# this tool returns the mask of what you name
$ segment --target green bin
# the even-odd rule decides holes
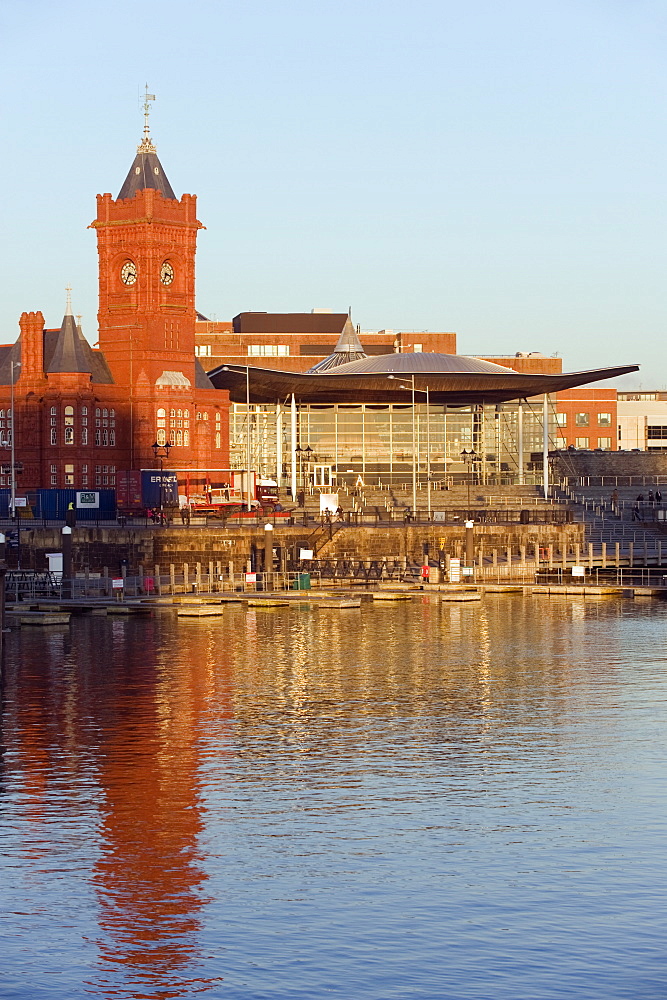
[[[309,573],[300,573],[297,578],[292,582],[292,590],[311,590],[311,581]]]

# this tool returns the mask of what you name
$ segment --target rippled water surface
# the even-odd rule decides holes
[[[229,607],[222,619],[183,621],[166,609],[144,618],[77,617],[66,630],[27,628],[7,636],[3,682],[0,800],[2,935],[1,998],[166,998],[206,994],[231,1000],[445,998],[504,1000],[663,998],[667,995],[665,764],[667,606],[656,602],[560,600],[499,595],[475,604],[384,604],[337,612],[304,605],[280,609]]]

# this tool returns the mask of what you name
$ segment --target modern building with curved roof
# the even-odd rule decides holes
[[[230,460],[242,466],[250,454],[253,466],[289,481],[293,491],[299,484],[331,489],[342,478],[371,478],[397,484],[413,479],[441,480],[465,467],[465,455],[473,454],[475,471],[481,478],[547,482],[547,451],[556,444],[557,424],[551,394],[636,371],[636,364],[562,374],[523,373],[497,363],[470,356],[413,351],[360,357],[342,364],[331,357],[304,373],[225,363],[207,373],[214,386],[228,391],[233,405],[230,417]]]

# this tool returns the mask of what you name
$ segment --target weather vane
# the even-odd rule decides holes
[[[155,152],[155,148],[151,140],[150,135],[149,117],[150,113],[150,102],[156,99],[155,94],[148,93],[148,86],[146,82],[143,104],[144,124],[142,144],[138,147],[138,151],[148,152]]]

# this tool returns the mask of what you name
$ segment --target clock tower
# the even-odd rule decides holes
[[[148,128],[148,93],[146,97],[144,134],[131,167],[116,199],[108,193],[97,196],[97,217],[90,227],[97,230],[99,265],[99,343],[115,383],[127,391],[132,444],[131,467],[138,468],[154,462],[152,444],[166,438],[175,447],[168,464],[183,468],[206,457],[195,444],[192,424],[179,436],[180,448],[171,439],[171,430],[185,430],[183,425],[171,427],[168,418],[172,411],[183,421],[186,410],[190,422],[197,412],[208,414],[208,405],[223,402],[195,358],[195,259],[197,231],[203,227],[196,217],[196,195],[184,194],[178,200],[161,165]]]

